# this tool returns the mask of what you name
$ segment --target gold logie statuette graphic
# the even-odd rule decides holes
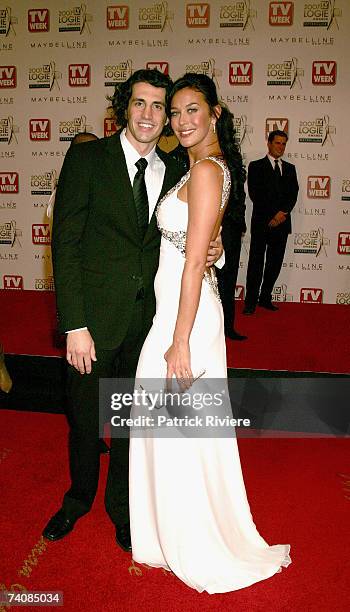
[[[14,123],[14,118],[11,116],[0,120],[0,142],[7,142],[8,146],[14,142],[18,144],[17,136],[19,129]]]
[[[167,1],[163,0],[163,1],[155,3],[151,6],[139,8],[139,26],[138,26],[140,30],[149,29],[156,29],[162,32],[168,27],[172,32],[172,27],[171,22],[174,18],[174,12],[169,10]]]
[[[0,33],[6,37],[11,33],[15,36],[16,34],[13,25],[18,23],[18,19],[12,16],[10,7],[6,7],[5,9],[0,9]]]
[[[254,26],[253,19],[257,17],[257,11],[251,7],[251,3],[250,0],[242,0],[230,2],[228,1],[226,4],[221,6],[219,15],[220,23],[220,28],[229,28],[231,27],[242,28],[244,32],[250,26],[251,30],[255,30]]]

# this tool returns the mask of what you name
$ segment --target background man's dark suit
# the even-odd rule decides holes
[[[69,416],[71,421],[70,462],[72,485],[64,497],[63,510],[74,520],[90,509],[96,493],[99,473],[98,408],[98,377],[134,377],[140,351],[151,324],[155,309],[153,283],[158,264],[160,238],[154,213],[143,240],[140,236],[132,189],[119,134],[112,137],[82,144],[69,150],[63,165],[57,191],[54,218],[52,250],[60,329],[63,332],[87,326],[95,343],[97,361],[93,363],[91,374],[82,375],[70,365],[68,375]],[[128,522],[128,439],[113,439],[111,449],[110,466],[106,491],[106,508],[113,522],[122,525]],[[166,169],[160,197],[181,177],[177,164],[157,148],[157,154],[165,163]]]
[[[297,200],[298,185],[295,166],[282,160],[282,176],[278,179],[270,161],[267,157],[249,163],[248,172],[248,191],[253,204],[253,209],[251,223],[251,238],[247,277],[246,296],[245,300],[246,306],[255,307],[258,300],[268,304],[271,300],[272,291],[281,269],[288,236],[291,231],[291,223],[290,214]],[[275,227],[269,227],[269,223],[280,210],[287,213],[286,220]],[[265,270],[264,265],[265,250],[266,254]],[[261,285],[260,298],[258,293]]]
[[[231,183],[235,185],[231,190],[229,199],[222,223],[222,240],[225,253],[225,264],[222,269],[217,269],[218,286],[223,307],[224,315],[225,334],[228,336],[235,334],[238,338],[240,335],[234,330],[235,308],[235,289],[238,273],[241,249],[242,235],[246,230],[245,215],[245,193],[243,183],[238,181],[234,182],[234,176]]]

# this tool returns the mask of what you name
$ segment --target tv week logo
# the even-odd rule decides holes
[[[167,62],[147,62],[146,67],[146,69],[157,69],[157,70],[165,75],[169,75],[169,63]]]
[[[44,8],[42,9],[28,9],[28,32],[48,32],[50,28],[49,10]]]
[[[236,285],[235,290],[235,300],[239,301],[243,301],[244,299],[244,286],[240,285]]]
[[[350,255],[350,232],[340,232],[338,235],[338,254]]]
[[[232,85],[251,85],[253,81],[253,66],[252,62],[248,61],[241,62],[230,62],[229,67],[229,83]]]
[[[23,282],[23,277],[19,275],[4,275],[3,278],[3,288],[6,290],[22,290],[24,289]]]
[[[83,87],[90,86],[91,80],[91,70],[89,64],[71,64],[68,66],[69,80],[69,86],[74,87]]]
[[[51,138],[51,123],[49,119],[30,119],[29,124],[29,132],[31,141],[49,141]]]
[[[38,244],[43,245],[50,245],[51,243],[50,227],[49,224],[32,224],[32,240],[33,244],[38,245]]]
[[[117,127],[116,122],[114,118],[105,118],[104,121],[104,137],[108,137],[111,136],[116,133],[117,129]]]
[[[265,136],[267,140],[269,133],[276,130],[280,130],[286,132],[286,134],[288,134],[289,128],[289,119],[287,118],[267,118],[266,120],[265,131]]]
[[[15,193],[19,193],[19,176],[17,172],[0,172],[0,193],[9,193],[13,194]]]
[[[208,28],[210,23],[210,5],[206,3],[204,4],[186,4],[186,23],[187,27],[194,28]]]
[[[312,65],[312,83],[315,85],[334,85],[336,82],[336,71],[337,65],[335,61],[314,61]]]
[[[17,87],[17,73],[16,66],[0,66],[0,89],[9,89]]]
[[[107,29],[112,30],[129,29],[129,7],[125,5],[116,5],[107,7]]]
[[[280,1],[282,2],[270,2],[269,7],[269,24],[273,26],[289,26],[293,24],[294,6],[293,2]]]
[[[331,180],[330,176],[309,176],[307,179],[307,194],[309,199],[313,199],[317,198],[322,199],[326,199],[330,198],[330,192]]]
[[[319,288],[301,288],[300,293],[300,303],[322,303],[323,301],[323,289]]]

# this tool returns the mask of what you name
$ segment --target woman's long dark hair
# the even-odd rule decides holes
[[[216,117],[214,107],[218,105],[221,107],[221,113],[216,122],[216,130],[221,151],[230,171],[232,180],[229,206],[234,201],[240,201],[244,192],[243,186],[246,178],[246,173],[243,162],[239,144],[237,141],[233,120],[233,115],[224,103],[219,101],[215,84],[211,78],[204,74],[187,73],[175,81],[169,95],[168,104],[168,116],[170,116],[171,100],[177,92],[185,88],[189,88],[201,93],[209,107],[211,113]],[[181,152],[179,147],[178,154]]]

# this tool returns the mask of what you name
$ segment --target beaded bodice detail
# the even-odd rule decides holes
[[[178,192],[181,188],[190,178],[191,170],[189,170],[179,181],[159,202],[156,209],[156,215],[158,227],[161,233],[162,237],[172,243],[181,253],[183,257],[185,257],[186,251],[186,245],[187,231],[183,230],[173,231],[162,227],[160,216],[160,209],[164,201],[168,199],[173,194]],[[224,178],[221,198],[220,211],[225,207],[229,196],[231,184],[231,178],[229,170],[225,162],[220,158],[213,156],[209,156],[202,159],[208,159],[217,163],[222,169]],[[220,297],[218,289],[217,280],[214,265],[204,272],[204,278],[214,292],[218,300],[220,301]],[[196,164],[203,160],[197,160]]]

